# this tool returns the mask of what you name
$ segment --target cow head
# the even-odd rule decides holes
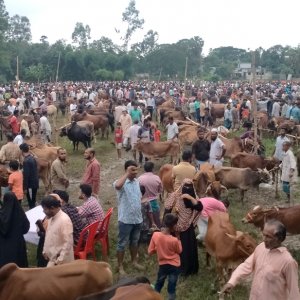
[[[222,191],[226,191],[226,198],[228,195],[228,191],[226,187],[219,182],[221,181],[212,181],[208,186],[205,193],[206,195],[214,197],[216,199],[220,199]]]
[[[236,256],[238,258],[245,259],[251,255],[254,251],[257,245],[256,241],[247,233],[244,233],[240,231],[238,231],[237,230],[236,235],[233,235],[226,233],[227,236],[235,242],[236,247],[237,251]]]
[[[59,136],[62,137],[67,135],[67,126],[62,127],[60,128],[60,132]]]
[[[259,178],[259,182],[262,183],[269,183],[271,181],[271,177],[269,173],[266,169],[262,170],[263,169],[258,169],[257,174],[258,172]]]

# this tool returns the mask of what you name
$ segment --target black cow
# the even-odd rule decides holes
[[[80,127],[75,120],[71,124],[66,126],[62,128],[61,129],[60,135],[61,137],[66,136],[73,142],[73,151],[75,151],[75,144],[76,146],[76,150],[78,150],[78,146],[80,141],[84,145],[86,149],[87,148],[91,147],[91,141],[93,137],[92,133],[86,128],[84,127]]]

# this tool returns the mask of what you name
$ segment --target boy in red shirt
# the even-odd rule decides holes
[[[121,128],[121,123],[119,122],[117,122],[117,128],[115,130],[115,143],[117,151],[118,159],[121,159],[122,139],[123,141],[123,132]]]
[[[154,232],[148,248],[148,254],[151,255],[156,252],[157,254],[159,265],[159,269],[155,286],[156,291],[160,292],[164,285],[165,280],[168,276],[168,290],[169,300],[174,300],[176,297],[176,286],[178,278],[180,271],[180,253],[182,252],[182,248],[181,241],[177,238],[171,234],[175,232],[175,228],[174,228],[178,221],[177,215],[171,213],[167,213],[164,218],[164,222],[165,228],[163,228],[161,232]]]
[[[9,189],[10,190],[14,193],[19,201],[22,201],[23,199],[23,175],[21,171],[19,171],[19,162],[15,160],[13,160],[9,162],[9,166],[11,174],[10,174],[8,179]]]
[[[159,129],[155,128],[154,131],[154,141],[156,142],[160,142],[161,134],[161,133]]]

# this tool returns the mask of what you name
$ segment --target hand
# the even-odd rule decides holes
[[[233,285],[229,283],[226,283],[221,290],[220,294],[226,294],[230,293],[233,288]]]
[[[129,166],[126,171],[127,175],[128,176],[137,175],[138,171],[138,168],[135,166]]]
[[[62,261],[57,259],[55,263],[55,265],[60,265],[64,263]]]
[[[222,156],[218,156],[217,155],[216,160],[221,160],[222,158]]]
[[[182,200],[187,199],[192,200],[193,197],[188,194],[182,194],[181,197]]]

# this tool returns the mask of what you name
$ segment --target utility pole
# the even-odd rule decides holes
[[[258,143],[258,134],[257,125],[258,127],[257,120],[257,107],[256,88],[256,75],[255,56],[255,51],[252,51],[252,81],[253,97],[253,101],[252,108],[253,106],[252,113],[254,121],[254,154],[257,154],[258,147],[257,149]]]
[[[187,75],[188,61],[188,57],[186,57],[185,71],[184,80],[184,93],[186,97],[186,85]]]
[[[58,75],[60,63],[60,57],[61,53],[59,52],[58,60],[56,74],[56,78],[55,82],[57,83],[58,79]]]
[[[16,58],[16,65],[17,71],[16,69],[17,72],[16,77],[17,83],[19,80],[19,64],[18,55]]]

